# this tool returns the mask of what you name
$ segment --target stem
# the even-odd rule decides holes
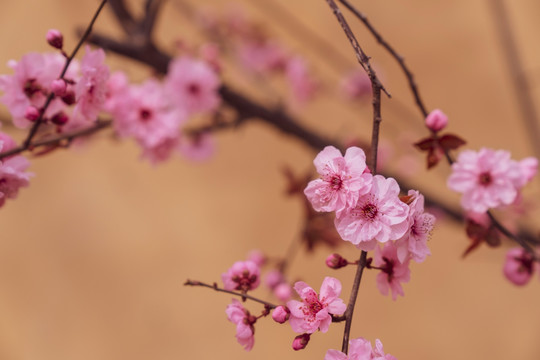
[[[227,293],[233,295],[260,303],[264,305],[270,309],[273,309],[277,307],[277,305],[270,303],[252,296],[245,294],[237,292],[226,290],[218,287],[216,283],[212,285],[207,284],[199,281],[195,281],[187,280],[184,284],[184,286],[197,286],[206,287],[214,290],[220,292]]]
[[[77,53],[84,42],[89,36],[93,26],[105,4],[106,4],[107,0],[102,0],[98,8],[84,33],[75,48],[67,59],[62,71],[58,79],[64,79],[65,74],[71,62]],[[28,149],[33,138],[37,132],[43,120],[44,115],[48,107],[52,101],[55,95],[52,91],[48,96],[44,105],[40,112],[40,117],[36,120],[23,144],[26,150]]]
[[[372,25],[364,14],[359,11],[346,0],[337,0],[342,4],[362,22],[368,29],[376,39],[378,43],[384,47],[398,63],[406,76],[412,93],[415,99],[416,104],[422,114],[423,118],[427,117],[428,112],[420,96],[418,88],[414,79],[414,76],[405,63],[403,57],[397,53]]]
[[[360,257],[358,261],[358,265],[349,301],[347,308],[344,315],[345,319],[345,323],[343,339],[342,346],[342,352],[346,354],[348,353],[348,349],[350,333],[352,322],[353,314],[358,293],[362,277],[363,271],[366,265],[367,253],[366,251],[362,251]]]

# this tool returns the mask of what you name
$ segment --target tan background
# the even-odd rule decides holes
[[[293,139],[286,138],[257,122],[218,136],[219,152],[210,162],[198,165],[177,159],[155,168],[138,160],[138,149],[131,142],[116,143],[104,135],[85,148],[59,153],[32,161],[31,170],[37,174],[30,186],[0,211],[0,360],[116,359],[273,359],[277,358],[322,359],[327,348],[340,348],[342,325],[334,325],[328,334],[315,334],[307,350],[293,354],[289,347],[294,335],[291,329],[263,319],[256,326],[256,346],[247,354],[234,340],[234,326],[226,320],[224,310],[231,297],[198,288],[186,288],[181,285],[188,278],[218,282],[221,273],[255,247],[278,257],[301,229],[301,204],[282,196],[285,184],[279,169],[286,163],[299,171],[309,169],[314,154]],[[367,272],[360,293],[351,336],[382,339],[386,350],[401,359],[540,359],[540,289],[538,275],[524,288],[513,287],[501,275],[504,251],[484,248],[463,261],[460,256],[467,243],[461,227],[440,222],[430,242],[433,255],[425,263],[413,266],[411,283],[404,285],[406,296],[394,302],[376,291],[373,273]],[[450,115],[450,129],[466,138],[473,149],[485,146],[509,149],[517,159],[530,155],[494,31],[487,1],[354,1],[404,56],[415,73],[428,107],[439,107]],[[68,50],[75,45],[74,27],[85,25],[97,5],[97,1],[45,0],[2,0],[0,7],[0,61],[2,72],[9,71],[3,64],[30,51],[49,51],[43,37],[49,27],[64,31]],[[245,1],[248,13],[266,23],[270,32],[313,60],[319,75],[328,88],[324,97],[298,113],[307,125],[333,136],[369,133],[369,108],[342,106],[333,95],[336,77],[322,52],[311,49],[274,16],[262,13],[253,1]],[[395,100],[384,100],[383,137],[398,144],[393,154],[409,151],[402,138],[415,140],[424,133],[402,75],[394,63],[359,25],[354,30],[382,74]],[[538,43],[540,2],[531,0],[512,1],[511,16],[536,98],[540,76]],[[352,54],[324,0],[283,1],[306,26],[333,43],[352,61]],[[322,265],[329,249],[320,249],[314,255],[297,257],[290,274],[318,287],[325,275],[337,276],[344,284],[344,298],[348,298],[353,269],[332,272]],[[160,44],[170,49],[177,36],[194,42],[193,28],[179,15],[173,0],[169,0],[157,31]],[[457,205],[458,198],[443,186],[448,170],[444,166],[429,175],[421,168],[415,176],[421,186]],[[135,79],[143,79],[149,70],[110,56],[110,67],[124,69]],[[100,31],[118,33],[107,10],[95,26]],[[536,183],[526,193],[532,199],[539,197]],[[247,81],[228,76],[240,88],[246,88]],[[222,7],[225,2],[206,0],[198,3]],[[345,245],[341,252],[356,258],[355,250]]]

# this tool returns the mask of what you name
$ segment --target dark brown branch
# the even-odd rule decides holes
[[[230,294],[236,296],[254,301],[260,303],[264,305],[269,309],[273,309],[277,307],[277,305],[268,302],[252,296],[242,293],[226,290],[218,287],[216,283],[212,285],[207,284],[199,281],[195,281],[187,280],[184,284],[184,286],[195,286],[206,287],[212,289],[216,291]]]
[[[135,20],[130,12],[127,8],[124,0],[109,0],[110,7],[113,11],[118,22],[123,29],[124,33],[129,34],[134,32],[137,26]]]
[[[90,34],[92,30],[93,26],[105,4],[106,4],[107,0],[102,0],[98,8],[93,17],[72,53],[66,60],[65,64],[59,77],[59,79],[64,79],[65,74],[71,62],[72,61],[82,45],[86,40]],[[44,115],[48,107],[52,101],[55,95],[52,91],[47,97],[46,101],[42,109],[40,109],[40,114],[38,118],[33,125],[27,137],[23,143],[23,146],[27,149],[30,145],[33,138],[37,132],[43,120]]]
[[[354,7],[346,0],[337,0],[341,3],[357,17],[368,29],[376,39],[394,58],[398,63],[408,79],[409,86],[419,109],[422,114],[423,118],[427,117],[428,113],[422,100],[412,72],[409,69],[405,63],[403,56],[399,55],[379,33],[372,25],[364,14],[363,14]]]
[[[27,146],[22,145],[5,152],[0,153],[0,160],[6,157],[12,156],[23,152],[29,150],[33,150],[40,147],[59,145],[65,142],[69,143],[73,140],[80,137],[87,136],[106,128],[110,127],[112,123],[110,120],[101,120],[103,121],[98,121],[92,126],[86,128],[71,132],[56,136],[50,138],[32,142]]]
[[[512,27],[503,0],[489,0],[493,14],[493,17],[496,29],[501,43],[502,53],[505,59],[507,66],[507,71],[513,86],[513,93],[519,106],[519,110],[528,135],[530,144],[533,148],[535,156],[540,159],[540,128],[538,122],[538,112],[532,97],[530,85],[523,70],[523,64],[515,42]]]
[[[140,23],[142,33],[149,43],[151,41],[152,35],[155,25],[159,11],[163,3],[163,0],[147,0],[145,7],[145,15]]]

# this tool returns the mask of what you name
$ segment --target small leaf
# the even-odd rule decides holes
[[[467,143],[464,140],[457,136],[452,134],[446,134],[439,138],[439,143],[443,149],[447,150],[446,151],[450,150],[454,150]]]

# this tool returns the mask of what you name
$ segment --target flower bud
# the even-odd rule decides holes
[[[46,35],[46,39],[49,44],[53,47],[61,50],[63,47],[63,35],[58,30],[54,29],[50,29],[47,33]]]
[[[76,101],[75,93],[72,91],[67,91],[61,98],[64,103],[69,106],[69,105],[73,105]]]
[[[289,318],[290,316],[290,311],[287,307],[283,306],[278,306],[273,310],[272,315],[273,320],[281,324],[285,323]]]
[[[303,349],[306,347],[310,339],[310,334],[306,333],[304,333],[304,334],[296,336],[292,344],[293,349],[296,351]]]
[[[447,117],[441,110],[437,109],[435,109],[426,117],[425,122],[426,126],[431,130],[435,132],[437,132],[445,128],[448,122],[448,118]]]
[[[39,118],[40,114],[40,112],[36,107],[32,106],[28,106],[25,111],[25,115],[24,116],[26,119],[34,122],[35,121]]]
[[[292,295],[292,290],[291,285],[285,282],[276,286],[273,291],[275,296],[281,301],[287,301],[291,299]]]
[[[514,284],[520,286],[524,285],[528,283],[532,275],[533,271],[534,260],[531,255],[521,248],[514,248],[509,250],[506,256],[506,261],[504,265],[503,272],[507,279]]]
[[[326,265],[330,268],[334,269],[338,269],[344,267],[348,265],[348,261],[341,256],[341,255],[335,253],[328,256],[325,261]]]
[[[51,122],[55,124],[56,125],[60,126],[64,125],[68,122],[69,118],[65,113],[61,112],[60,112],[56,114],[51,118]]]
[[[52,81],[51,85],[51,89],[53,93],[57,96],[61,96],[60,97],[65,95],[67,87],[65,80],[61,79],[56,79]]]

